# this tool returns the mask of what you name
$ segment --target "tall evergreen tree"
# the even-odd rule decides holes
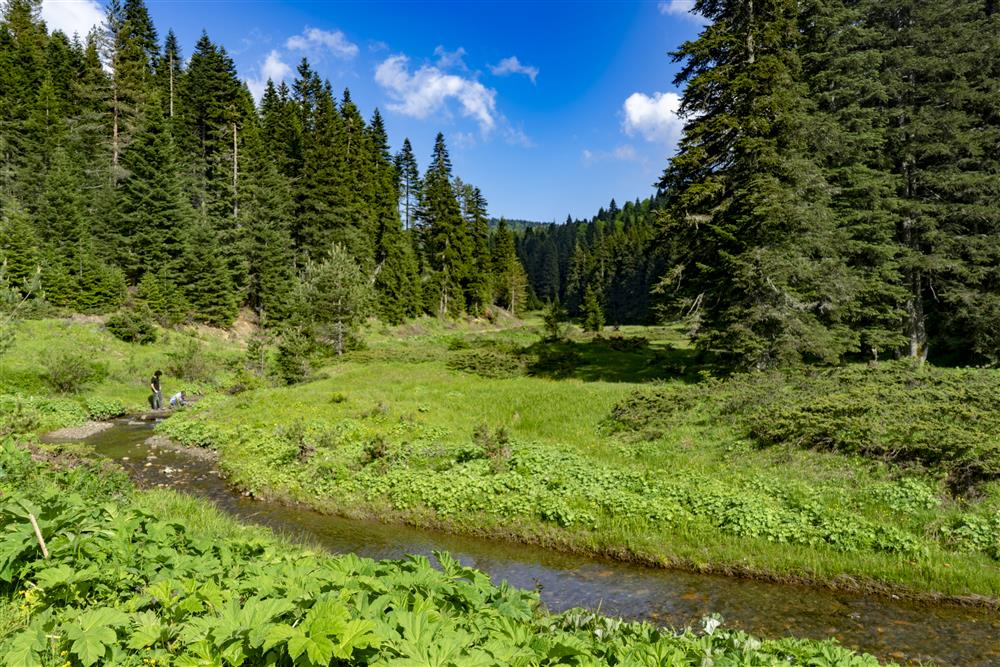
[[[418,219],[418,226],[427,263],[431,271],[429,296],[433,301],[427,305],[441,317],[460,313],[464,305],[463,282],[469,274],[469,242],[460,207],[451,182],[451,164],[443,135],[438,132],[431,161],[423,181]]]
[[[400,215],[402,219],[404,231],[414,228],[419,202],[420,188],[421,186],[418,167],[409,139],[405,137],[401,150],[395,157],[395,161],[398,178],[399,202]]]
[[[194,215],[183,187],[182,176],[175,143],[158,106],[154,105],[147,117],[146,125],[121,158],[128,175],[118,190],[116,204],[116,222],[114,244],[118,251],[118,263],[134,283],[147,271],[159,271],[178,272],[184,265],[185,246],[189,237]],[[218,255],[218,247],[214,244],[207,251]]]
[[[723,351],[747,365],[762,367],[796,362],[804,358],[834,361],[858,343],[843,321],[845,306],[853,298],[855,283],[837,249],[843,244],[828,208],[828,188],[809,154],[806,139],[809,105],[801,79],[797,48],[798,3],[793,0],[699,0],[694,9],[712,22],[696,40],[684,43],[673,56],[684,63],[674,83],[686,84],[681,112],[688,119],[680,145],[660,184],[670,198],[669,228],[682,249],[668,280],[679,305],[696,318],[696,342],[701,349]]]

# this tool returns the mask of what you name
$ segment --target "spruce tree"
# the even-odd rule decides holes
[[[223,255],[218,251],[219,244],[217,235],[204,221],[193,225],[185,247],[183,258],[183,268],[177,272],[177,280],[190,307],[194,318],[214,326],[228,327],[236,317],[239,305],[236,299],[230,273]]]
[[[828,207],[828,188],[805,142],[809,105],[802,82],[797,52],[797,3],[793,0],[759,0],[751,4],[734,0],[700,0],[694,8],[712,22],[696,40],[684,43],[673,56],[684,64],[674,83],[686,84],[681,111],[688,120],[678,149],[660,185],[670,198],[669,233],[677,238],[682,251],[670,276],[680,276],[671,288],[676,304],[694,316],[697,346],[732,356],[739,363],[760,368],[814,359],[832,362],[857,345],[857,338],[843,323],[845,307],[852,300],[856,284],[838,250],[843,244]]]
[[[469,243],[459,204],[451,183],[451,164],[442,133],[438,133],[430,165],[424,178],[418,217],[419,232],[422,238],[422,245],[430,272],[428,297],[432,300],[428,305],[440,318],[460,313],[464,305],[463,282],[469,274]]]
[[[122,157],[123,164],[129,175],[117,190],[115,244],[118,249],[118,265],[124,269],[129,279],[135,282],[147,271],[177,273],[184,265],[184,256],[194,216],[183,188],[176,147],[158,105],[154,105],[148,115],[145,127]],[[212,246],[211,250],[216,253],[219,248]]]
[[[369,126],[369,142],[373,158],[370,200],[375,221],[374,244],[376,280],[375,287],[378,294],[378,312],[381,319],[394,324],[419,314],[422,304],[418,268],[412,246],[401,228],[397,203],[397,173],[389,152],[388,138],[381,115],[376,108]]]
[[[597,290],[593,286],[588,285],[585,291],[582,304],[583,328],[586,331],[599,333],[603,329],[604,323],[604,313],[600,303]]]
[[[399,207],[404,230],[409,230],[414,227],[419,203],[420,190],[421,186],[418,167],[409,139],[405,138],[401,149],[395,158],[396,169],[398,177]]]

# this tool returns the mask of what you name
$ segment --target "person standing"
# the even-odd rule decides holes
[[[160,409],[162,405],[162,396],[160,382],[160,378],[163,372],[157,369],[150,380],[150,387],[153,393],[151,399],[151,404],[153,409],[156,410]]]

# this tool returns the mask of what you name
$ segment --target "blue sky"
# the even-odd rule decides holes
[[[561,221],[568,215],[588,218],[613,197],[621,202],[650,194],[681,129],[672,79],[677,67],[666,53],[698,33],[701,23],[687,12],[691,0],[651,0],[644,2],[319,2],[146,0],[161,37],[173,27],[187,58],[202,30],[227,49],[252,90],[260,90],[266,77],[291,79],[302,56],[339,92],[346,86],[367,117],[377,105],[384,116],[395,149],[409,136],[422,167],[427,163],[436,131],[444,131],[457,176],[482,188],[494,216]],[[85,31],[102,14],[97,0],[43,0],[43,15],[50,28]]]

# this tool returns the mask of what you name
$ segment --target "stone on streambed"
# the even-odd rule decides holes
[[[188,456],[206,461],[214,461],[218,459],[218,454],[212,450],[200,447],[190,447],[177,443],[166,437],[161,435],[154,435],[143,441],[148,447],[174,451]],[[156,458],[156,456],[151,454],[148,458]]]
[[[59,429],[48,433],[43,436],[42,440],[46,442],[61,442],[82,440],[92,436],[114,426],[113,422],[89,421],[82,425]]]

